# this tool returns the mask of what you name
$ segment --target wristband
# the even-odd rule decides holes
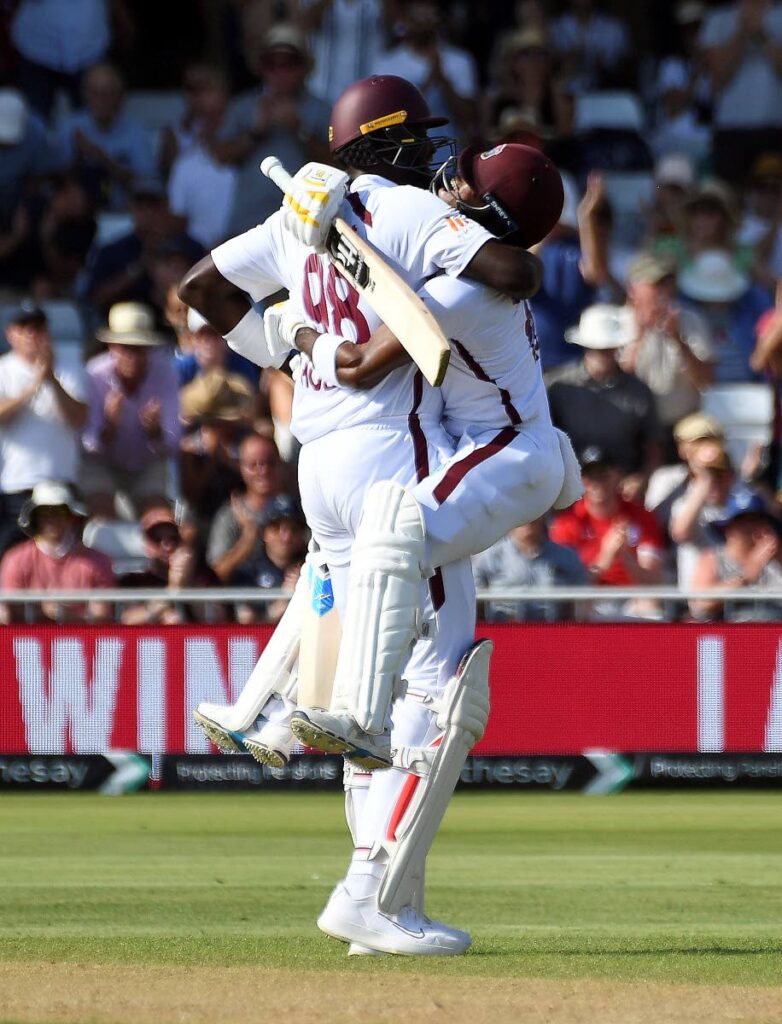
[[[264,367],[271,365],[269,356],[264,343],[265,336],[263,316],[252,306],[241,320],[223,337],[231,349],[259,366]]]
[[[336,387],[340,385],[337,377],[336,354],[339,347],[344,343],[350,343],[344,337],[334,334],[323,334],[318,336],[312,350],[311,357],[314,369],[323,383]]]

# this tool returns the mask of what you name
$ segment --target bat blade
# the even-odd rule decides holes
[[[336,218],[326,241],[326,248],[330,259],[340,272],[366,300],[380,318],[399,340],[425,377],[434,386],[441,385],[448,367],[450,356],[450,346],[436,319],[423,301],[403,279],[386,263],[384,259],[341,218]]]
[[[308,565],[309,600],[302,627],[299,656],[297,704],[301,707],[328,709],[330,705],[341,636],[341,628],[338,614],[335,606],[330,575],[326,566]]]

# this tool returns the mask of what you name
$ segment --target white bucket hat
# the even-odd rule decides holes
[[[584,310],[580,318],[578,326],[565,330],[565,340],[569,343],[578,345],[584,348],[602,350],[620,348],[634,340],[637,332],[634,314],[630,307],[607,304],[596,304]]]
[[[749,287],[749,279],[736,268],[729,253],[723,250],[715,249],[705,251],[696,256],[691,265],[679,274],[678,285],[681,292],[690,299],[706,302],[732,302],[739,298]]]
[[[21,529],[26,533],[31,534],[34,530],[34,514],[37,509],[43,507],[66,507],[74,516],[87,519],[88,515],[88,510],[75,494],[71,485],[65,481],[45,480],[35,484],[30,497],[23,505],[19,515],[18,522]]]
[[[110,308],[108,316],[108,328],[96,331],[97,338],[105,343],[139,346],[158,346],[164,344],[166,339],[162,334],[154,330],[154,315],[150,308],[140,303],[130,302],[122,302],[114,305]]]

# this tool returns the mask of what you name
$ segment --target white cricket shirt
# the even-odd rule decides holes
[[[278,212],[256,227],[212,250],[214,264],[222,275],[258,302],[284,286],[318,331],[342,335],[351,341],[366,342],[381,322],[370,307],[336,271],[325,255],[318,255],[289,235]],[[491,235],[475,223],[459,217],[440,199],[421,189],[396,185],[379,176],[363,175],[352,181],[350,192],[340,212],[344,219],[376,248],[414,289],[435,273],[460,274]],[[439,391],[425,384],[415,366],[399,368],[370,390],[359,392],[323,384],[309,359],[302,356],[302,372],[295,386],[291,430],[302,444],[336,430],[366,424],[404,422],[415,412],[423,423],[441,420],[442,400]]]
[[[543,380],[533,316],[527,302],[516,303],[502,295],[474,282],[441,275],[430,280],[418,292],[437,319],[451,344],[452,352],[448,370],[441,389],[444,405],[443,422],[449,433],[458,439],[469,429],[474,433],[483,429],[501,429],[544,417],[550,421],[547,397]]]

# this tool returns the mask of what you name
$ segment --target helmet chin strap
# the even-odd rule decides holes
[[[487,193],[482,196],[485,202],[480,206],[469,204],[460,198],[456,182],[458,175],[457,165],[455,156],[450,156],[438,169],[430,183],[430,190],[437,196],[442,189],[448,193],[459,211],[479,223],[500,240],[519,231],[519,226],[492,193]]]

